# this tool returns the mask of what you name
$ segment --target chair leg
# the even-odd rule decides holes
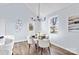
[[[41,48],[41,55],[43,55],[43,48]]]
[[[13,52],[12,55],[14,55]]]
[[[50,48],[48,47],[49,55],[50,53]]]
[[[36,43],[35,46],[36,52],[38,52],[38,48]]]
[[[29,44],[28,54],[30,54],[30,46],[32,45]]]

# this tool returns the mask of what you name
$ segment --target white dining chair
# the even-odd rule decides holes
[[[38,44],[38,39],[36,38],[32,39],[34,40],[36,52],[38,52],[38,47],[39,49]]]
[[[31,45],[32,47],[34,43],[35,44],[33,39],[31,38],[33,37],[28,37],[28,41],[27,39],[28,45],[28,53],[29,55],[31,51],[30,47],[31,49]]]
[[[5,41],[4,45],[0,46],[0,55],[12,55],[12,51],[14,43],[14,38],[9,37],[5,37]]]
[[[33,38],[30,36],[29,35],[27,39],[29,40],[27,40],[29,48],[28,49],[28,54],[30,54],[32,45],[34,47],[35,47],[36,52],[38,52],[38,39],[34,38]]]
[[[38,44],[41,49],[41,54],[43,54],[44,49],[48,48],[49,53],[50,55],[50,43],[48,39],[44,39],[42,40],[38,40]]]

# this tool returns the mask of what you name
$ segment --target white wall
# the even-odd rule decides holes
[[[73,4],[70,6],[65,8],[58,11],[54,13],[51,13],[51,14],[47,16],[47,20],[46,21],[41,23],[41,24],[38,22],[35,23],[36,22],[33,22],[34,24],[35,25],[34,32],[30,33],[32,34],[36,32],[39,32],[41,30],[43,32],[48,34],[49,36],[50,34],[50,39],[54,41],[53,42],[57,43],[65,47],[70,48],[75,48],[73,47],[78,48],[79,46],[79,32],[68,32],[67,26],[68,22],[68,17],[71,16],[77,16],[75,15],[79,16],[79,4]],[[4,26],[5,28],[4,21],[1,20],[4,19],[6,23],[6,35],[15,35],[15,39],[16,37],[15,41],[17,42],[18,41],[22,41],[26,40],[26,37],[31,34],[28,32],[28,24],[31,22],[29,18],[30,18],[30,16],[36,15],[32,13],[29,8],[25,7],[27,6],[23,4],[7,4],[9,5],[4,5],[2,6],[1,4],[0,9],[0,25],[1,23],[0,28],[1,28],[0,31],[1,34],[0,35],[4,35],[5,31],[4,28],[5,30]],[[58,20],[59,20],[58,26],[59,24],[59,32],[54,34],[51,34],[49,30],[50,24],[50,19],[53,15],[54,16],[57,15],[59,16]],[[16,26],[16,22],[18,19],[18,18],[22,19],[23,26],[22,27],[22,32],[19,31],[17,33],[15,27]]]
[[[0,36],[3,35],[5,35],[5,20],[0,18]]]
[[[48,20],[50,20],[50,17],[57,15],[59,16],[59,32],[58,33],[50,34],[49,32],[50,38],[51,40],[56,43],[66,48],[69,48],[74,50],[78,50],[79,52],[79,31],[75,32],[68,32],[68,17],[71,16],[79,16],[79,4],[72,4],[71,6],[67,7],[56,12],[52,13],[46,17],[48,17]],[[44,30],[50,28],[48,27],[49,25],[49,21],[47,21],[46,26],[44,23],[42,28],[44,28],[43,31],[47,32],[50,30]]]
[[[8,35],[14,35],[15,37],[15,42],[27,40],[27,36],[30,34],[35,33],[33,32],[38,31],[38,30],[37,26],[38,28],[38,24],[34,25],[36,24],[30,20],[31,15],[32,16],[36,16],[35,15],[25,4],[2,4],[4,5],[0,5],[0,17],[1,18],[0,21],[1,26],[0,24],[1,29],[0,30],[1,34],[4,34],[4,31],[6,31],[5,34]],[[16,28],[16,23],[18,20],[19,19],[23,20],[22,21],[22,27],[21,31],[18,31],[17,33]],[[34,27],[34,31],[30,33],[28,30],[28,27],[29,23],[33,23]],[[6,27],[4,26],[5,28],[6,29],[2,28],[3,24],[3,22],[1,22],[2,20],[1,19],[5,19],[5,21],[4,25],[6,24]],[[36,27],[37,29],[35,29]]]

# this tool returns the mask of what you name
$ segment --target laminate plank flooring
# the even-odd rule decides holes
[[[29,47],[28,47],[28,44],[27,41],[23,41],[23,42],[17,42],[17,43],[15,43],[13,48],[13,55],[41,55],[41,52],[39,51],[37,52],[34,45],[31,45],[31,47],[29,51]],[[68,51],[54,45],[51,45],[50,49],[51,55],[75,55],[74,53]],[[48,51],[47,51],[47,49],[43,52],[43,55],[49,55]],[[29,52],[30,51],[30,52]]]

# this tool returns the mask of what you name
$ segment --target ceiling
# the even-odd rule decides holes
[[[73,3],[40,3],[40,12],[41,16],[45,16],[55,12],[62,9],[71,5]],[[38,12],[38,3],[21,3],[27,6],[25,7],[28,7],[33,13],[37,14]],[[7,5],[8,3],[0,3],[0,6]],[[9,5],[10,5],[11,4],[9,4]]]
[[[72,4],[70,3],[41,3],[40,6],[40,12],[41,16],[45,16],[52,13],[64,8],[70,6]],[[27,3],[26,5],[29,9],[30,8],[31,11],[37,14],[38,10],[37,12],[38,8],[37,10],[38,7],[38,4],[36,3],[30,3],[32,4]]]

